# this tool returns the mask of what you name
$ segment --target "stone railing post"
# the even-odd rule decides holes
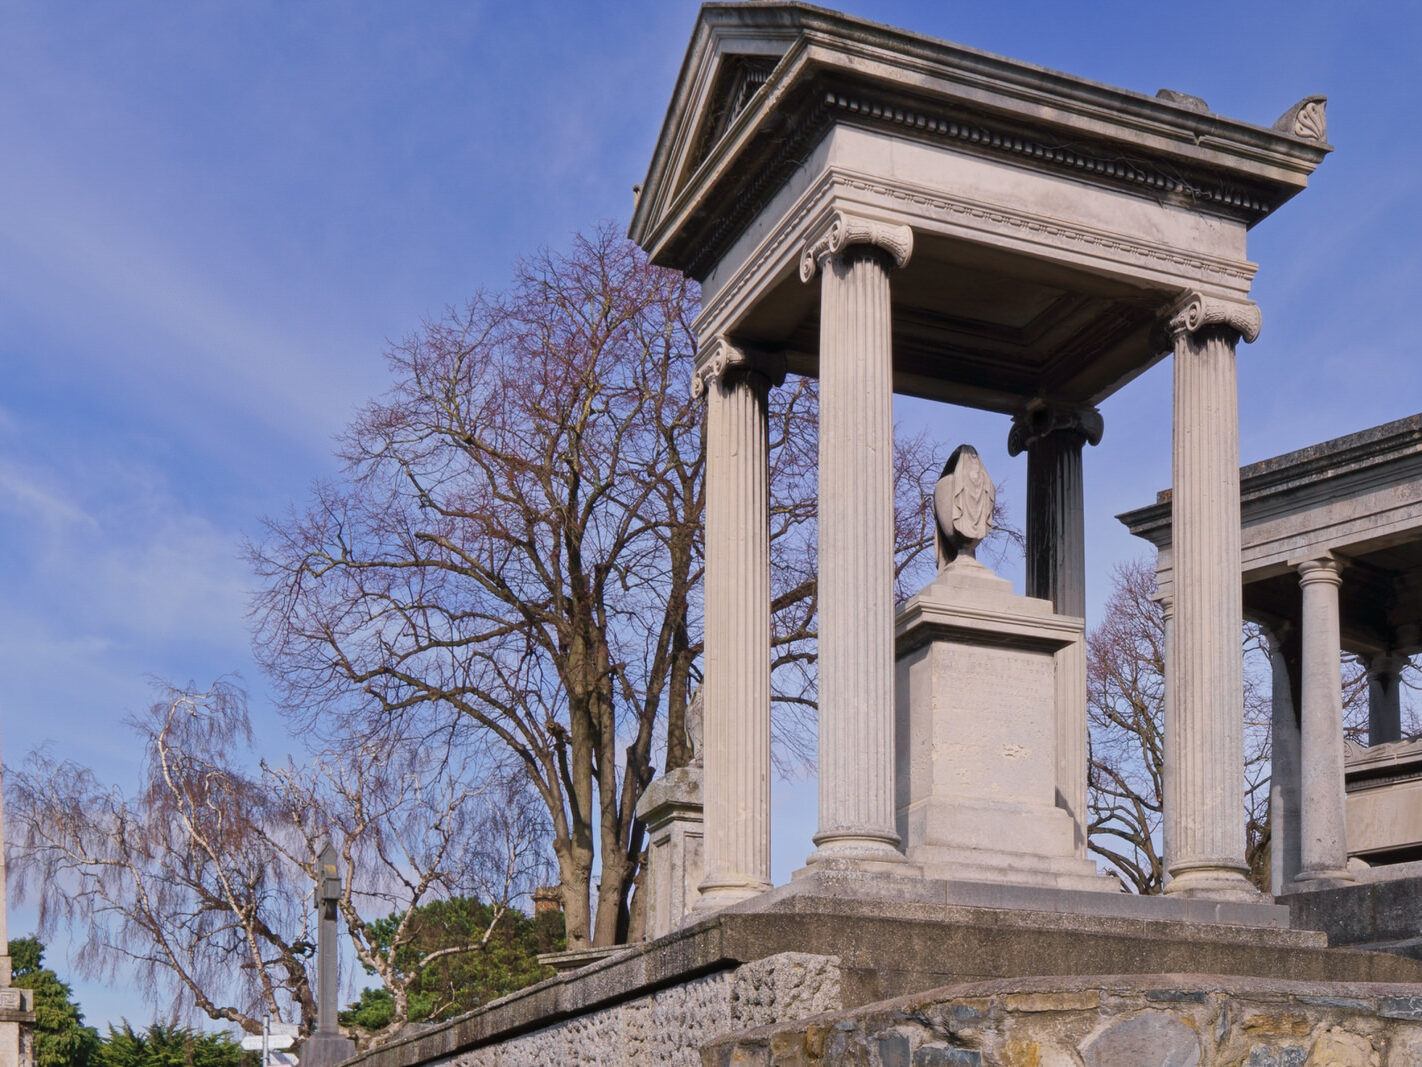
[[[1103,423],[1096,409],[1063,410],[1038,405],[1015,417],[1008,438],[1009,455],[1027,452],[1026,595],[1049,600],[1058,614],[1085,618],[1085,551],[1082,455],[1084,446],[1101,441]],[[1056,655],[1056,803],[1073,818],[1075,854],[1084,859],[1087,845],[1087,782],[1088,775],[1086,645],[1079,641]]]
[[[1167,313],[1165,324],[1174,352],[1174,393],[1172,525],[1174,618],[1168,678],[1172,759],[1175,765],[1174,802],[1166,816],[1173,853],[1166,892],[1217,899],[1252,900],[1258,895],[1247,878],[1243,771],[1241,525],[1238,464],[1238,410],[1235,350],[1238,340],[1254,341],[1260,327],[1258,306],[1189,293]]]
[[[1340,647],[1339,591],[1342,579],[1340,563],[1329,556],[1298,564],[1302,594],[1302,680],[1300,700],[1301,738],[1300,869],[1294,881],[1314,886],[1352,882],[1347,865]]]
[[[770,889],[770,614],[767,391],[784,379],[784,359],[756,358],[723,338],[715,339],[704,354],[692,383],[693,396],[706,395],[705,658],[703,726],[704,875],[696,911],[713,911]]]
[[[914,238],[910,227],[870,221],[836,212],[825,231],[805,247],[799,268],[802,282],[821,276],[820,351],[818,651],[819,691],[819,824],[810,866],[873,870],[885,863],[902,863],[894,811],[894,739],[893,440],[890,270],[908,263]]]

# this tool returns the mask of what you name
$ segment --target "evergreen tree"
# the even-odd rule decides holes
[[[100,1043],[97,1030],[83,1024],[83,1014],[72,998],[72,988],[43,964],[44,945],[33,936],[10,940],[10,949],[14,986],[33,990],[35,1018],[34,1042],[36,1067],[88,1067],[95,1062]]]
[[[549,912],[529,917],[512,907],[498,915],[492,906],[467,897],[455,897],[420,906],[405,928],[407,940],[393,945],[403,912],[371,924],[382,942],[380,947],[402,973],[413,978],[409,983],[409,1022],[443,1021],[550,976],[554,972],[537,962],[537,954],[562,950],[565,944],[562,912]],[[394,997],[388,987],[364,989],[360,999],[338,1017],[342,1025],[373,1032],[386,1028],[395,1016]]]
[[[94,1062],[95,1067],[254,1067],[258,1060],[257,1054],[244,1051],[238,1042],[226,1033],[207,1033],[171,1024],[155,1022],[143,1033],[136,1033],[125,1019],[119,1029],[111,1025]]]

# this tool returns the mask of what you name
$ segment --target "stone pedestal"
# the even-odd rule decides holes
[[[33,990],[12,988],[0,988],[0,1067],[34,1067],[33,1031],[36,1018],[34,1013]],[[6,975],[9,971],[9,958],[4,956]]]
[[[1098,876],[1094,864],[1077,856],[1073,818],[1057,804],[1057,673],[1061,651],[1083,644],[1083,620],[1055,614],[1046,600],[1013,595],[1011,585],[971,558],[960,556],[899,612],[898,620],[896,735],[897,825],[908,858],[930,878],[1107,891],[1118,889],[1115,881]]]
[[[647,857],[647,938],[652,941],[682,926],[697,903],[703,874],[703,838],[702,767],[688,766],[671,771],[650,783],[637,806],[637,815],[646,824],[649,842]]]

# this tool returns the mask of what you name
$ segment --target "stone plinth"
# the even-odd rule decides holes
[[[646,889],[648,893],[647,935],[650,940],[659,937],[682,926],[698,899],[698,886],[703,876],[703,836],[702,767],[686,766],[669,772],[651,783],[638,803],[637,814],[647,826],[648,840]]]
[[[1013,595],[1011,585],[971,558],[959,557],[899,613],[896,699],[897,819],[906,854],[928,877],[1076,889],[1115,890],[1115,883],[1098,875],[1095,866],[1076,854],[1073,820],[1056,802],[1057,760],[1056,672],[1061,651],[1083,643],[1083,620],[1054,614],[1049,601]]]

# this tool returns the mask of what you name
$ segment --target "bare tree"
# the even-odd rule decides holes
[[[356,419],[344,439],[345,476],[317,487],[311,507],[273,523],[251,556],[267,587],[256,606],[259,651],[296,719],[345,743],[384,745],[442,730],[471,730],[525,772],[547,811],[571,947],[612,944],[625,937],[631,922],[629,901],[644,842],[634,805],[654,774],[654,741],[665,736],[668,767],[686,762],[684,713],[699,674],[704,446],[700,416],[689,395],[697,289],[681,275],[651,267],[639,250],[606,227],[576,241],[568,255],[547,252],[519,264],[513,286],[430,323],[389,354],[395,387]],[[814,709],[815,393],[812,382],[796,379],[771,396],[773,674],[780,750],[796,757]],[[904,504],[899,564],[911,569],[932,543],[923,494],[912,487],[934,467],[924,441],[903,444],[895,463]],[[599,871],[595,912],[590,880]]]
[[[84,974],[111,980],[122,974],[171,999],[179,1011],[195,1010],[258,1034],[264,1014],[314,1027],[315,1007],[310,974],[316,850],[327,835],[335,840],[347,873],[340,908],[357,959],[390,988],[397,1007],[391,1026],[374,1040],[387,1039],[407,1018],[410,975],[392,966],[393,953],[411,939],[403,924],[382,944],[370,924],[384,914],[450,895],[470,895],[492,905],[493,921],[543,877],[543,821],[517,780],[492,778],[476,755],[430,737],[419,749],[372,752],[354,764],[328,752],[309,766],[251,766],[251,733],[242,692],[224,681],[203,692],[173,689],[134,725],[146,755],[140,787],[131,795],[100,784],[88,769],[38,753],[6,776],[6,806],[12,829],[9,860],[19,899],[36,898],[42,935],[63,924],[80,937],[75,959]],[[478,951],[483,943],[472,943],[454,951]]]
[[[1102,622],[1088,635],[1088,715],[1090,734],[1088,850],[1105,860],[1127,888],[1142,893],[1159,893],[1164,885],[1161,826],[1163,807],[1165,671],[1165,619],[1157,594],[1153,567],[1142,559],[1116,567]],[[1267,880],[1268,817],[1271,696],[1267,658],[1257,626],[1245,625],[1242,638],[1246,660],[1244,705],[1247,856],[1252,878]]]

